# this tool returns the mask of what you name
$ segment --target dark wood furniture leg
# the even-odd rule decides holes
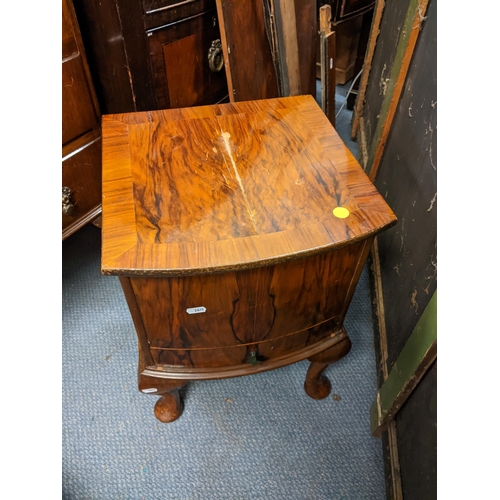
[[[142,393],[161,396],[155,405],[154,410],[155,415],[158,420],[164,423],[168,423],[174,421],[180,417],[183,411],[183,403],[180,398],[179,389],[188,382],[184,380],[166,379],[144,375],[142,372],[147,366],[140,342],[138,348],[139,353],[138,374],[138,388]]]
[[[323,399],[327,397],[331,390],[331,384],[327,377],[322,373],[328,365],[337,361],[349,353],[352,345],[350,339],[346,336],[343,340],[326,350],[308,358],[311,363],[307,372],[304,388],[308,396],[314,399]]]
[[[144,393],[162,397],[155,403],[154,412],[157,419],[164,423],[168,423],[174,421],[181,416],[183,409],[183,404],[180,398],[179,392],[179,388],[186,384],[186,381],[157,378],[143,375],[139,373],[139,390]]]

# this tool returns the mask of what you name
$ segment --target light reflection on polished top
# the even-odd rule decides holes
[[[396,218],[335,131],[311,95],[294,97],[159,111],[109,115],[103,116],[103,246],[102,269],[104,273],[124,275],[144,274],[176,275],[253,267],[307,255],[369,236],[395,223]],[[332,210],[343,206],[349,215],[342,219],[335,217]]]

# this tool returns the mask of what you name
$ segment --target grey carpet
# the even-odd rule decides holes
[[[311,400],[302,390],[308,361],[253,376],[222,380],[193,382],[182,391],[186,409],[180,419],[170,424],[162,424],[154,418],[153,407],[157,397],[142,394],[137,391],[137,343],[133,324],[117,278],[100,275],[100,230],[90,224],[63,242],[62,282],[63,290],[62,317],[63,403],[62,428],[63,500],[151,499],[200,500],[258,500],[385,499],[385,492],[381,441],[369,435],[369,410],[377,388],[367,268],[363,272],[345,323],[354,346],[349,355],[324,371],[332,383],[332,395],[321,401]]]

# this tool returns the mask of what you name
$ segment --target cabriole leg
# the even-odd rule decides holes
[[[180,398],[179,392],[179,388],[186,384],[186,381],[162,379],[143,375],[139,374],[139,390],[144,393],[162,397],[155,403],[154,412],[157,419],[164,423],[168,423],[174,421],[181,416],[183,409],[183,404]]]
[[[313,356],[308,359],[311,363],[307,372],[304,388],[307,395],[314,399],[323,399],[327,397],[331,390],[331,385],[328,379],[322,373],[328,365],[337,361],[349,353],[351,346],[350,338],[346,337],[338,343],[328,349]]]

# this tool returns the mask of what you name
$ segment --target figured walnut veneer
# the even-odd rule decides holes
[[[395,216],[352,156],[312,97],[302,96],[170,110],[103,116],[103,184],[102,273],[119,276],[135,323],[141,349],[140,380],[170,379],[172,383],[163,386],[162,408],[174,406],[179,414],[178,396],[165,394],[165,387],[179,387],[180,381],[246,375],[308,358],[312,361],[305,392],[318,399],[330,390],[321,373],[326,365],[347,353],[351,344],[343,328],[343,320],[375,234],[397,222]],[[350,215],[342,220],[332,213],[336,207],[346,208]],[[196,306],[206,309],[202,313],[188,314]]]
[[[171,276],[250,268],[279,262],[324,251],[373,235],[396,221],[394,216],[311,96],[303,96],[241,103],[103,116],[103,243],[102,270],[105,274]],[[350,216],[345,219],[334,218],[331,211],[338,206],[349,208]]]

